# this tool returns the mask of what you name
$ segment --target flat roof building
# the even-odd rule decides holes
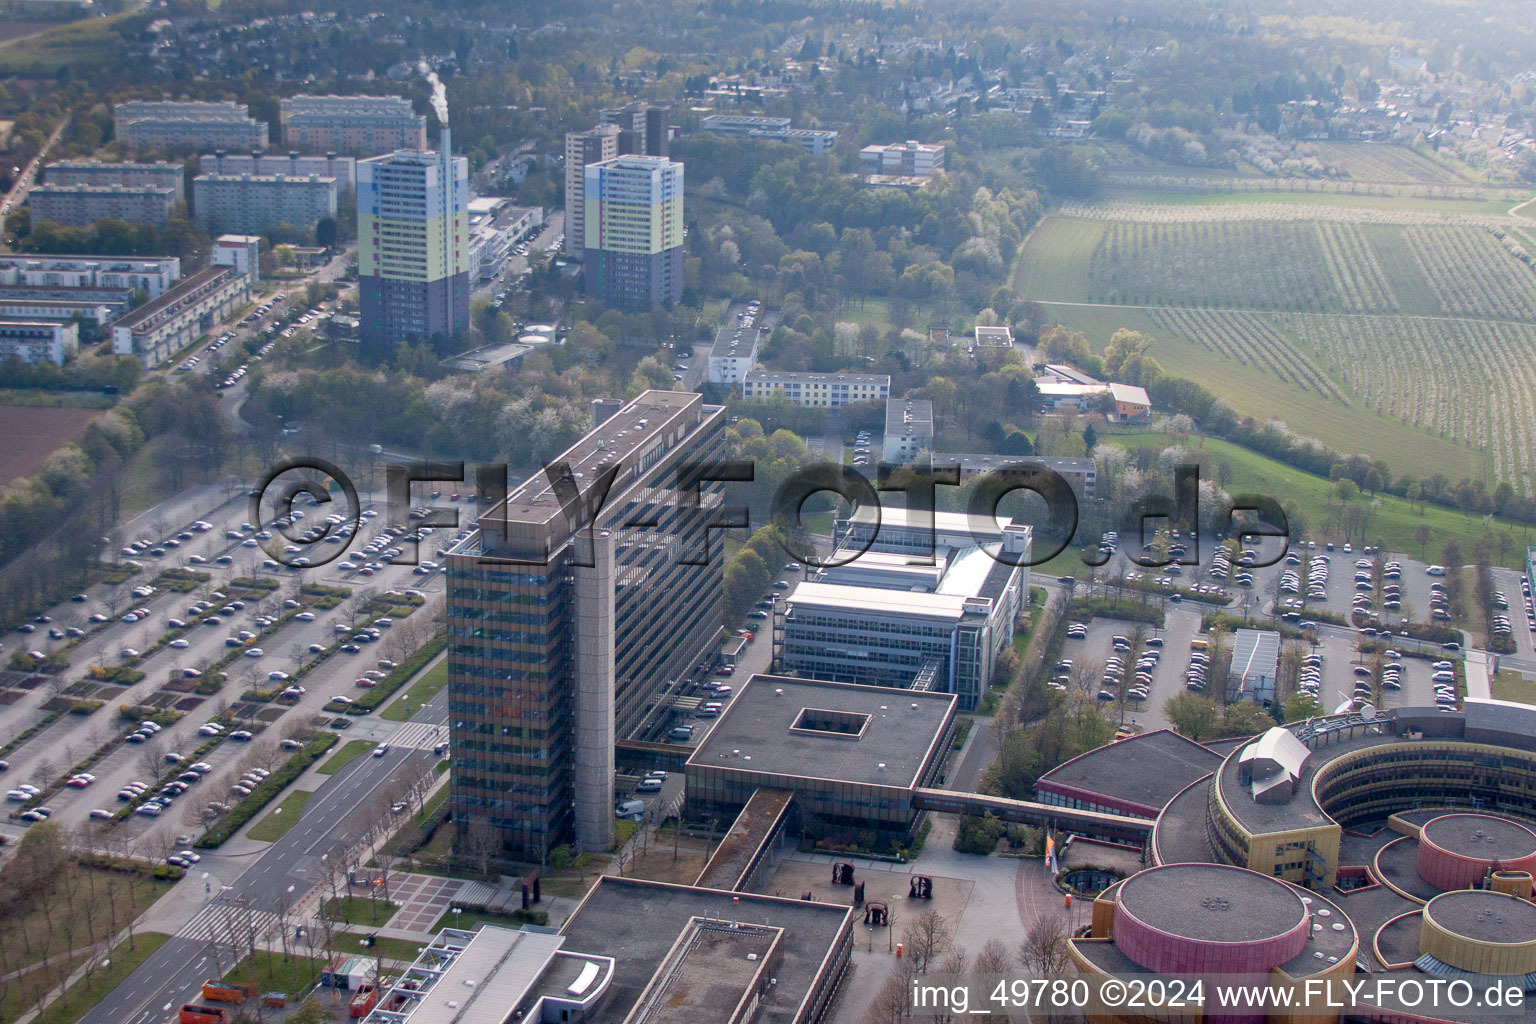
[[[613,969],[596,1015],[578,1019],[647,1024],[813,1024],[826,1019],[843,985],[850,962],[856,910],[844,905],[609,876],[600,879],[560,929],[563,951],[572,951],[573,966],[580,966],[578,951],[611,959]],[[521,1020],[540,1020],[534,1012],[537,998],[566,997],[563,977],[548,977],[519,1007]]]
[[[989,326],[977,325],[974,329],[974,348],[984,348],[1011,349],[1015,343],[1010,329],[1007,325],[997,326]]]
[[[116,138],[127,145],[171,149],[186,147],[264,150],[268,147],[268,125],[250,118],[247,106],[232,102],[128,101],[113,108]]]
[[[14,358],[29,364],[46,362],[61,366],[78,351],[78,324],[72,323],[0,319],[0,363]]]
[[[1054,472],[1066,480],[1079,500],[1093,500],[1096,496],[1097,469],[1094,459],[1083,457],[1015,456],[942,452],[933,452],[930,463],[935,467],[959,467],[962,485],[980,476],[995,475],[1004,479],[1032,480],[1044,476],[1046,471]]]
[[[140,225],[161,226],[169,219],[178,200],[179,187],[174,188],[168,185],[65,185],[47,184],[32,188],[27,194],[27,205],[34,223],[49,221],[63,226],[82,227],[109,218]]]
[[[802,830],[808,837],[823,838],[843,832],[873,831],[900,842],[918,825],[919,812],[913,807],[913,791],[936,784],[950,746],[958,704],[955,695],[774,675],[754,675],[740,688],[710,732],[688,759],[685,814],[690,820],[733,819],[760,786],[793,792]]]
[[[404,150],[359,161],[357,193],[361,353],[367,361],[378,362],[402,341],[461,336],[469,327],[470,274],[468,212],[469,192],[467,159],[452,155],[450,130],[442,129],[438,151]]]
[[[639,312],[681,302],[684,252],[684,164],[660,156],[627,155],[585,165],[583,172],[584,281],[588,295],[609,305]]]
[[[890,392],[890,376],[877,374],[796,372],[753,369],[746,372],[742,379],[743,398],[755,400],[771,400],[781,398],[793,405],[834,409],[855,403],[887,400]]]
[[[707,380],[711,383],[725,385],[743,384],[747,374],[754,369],[757,360],[761,330],[756,327],[722,327],[718,330],[708,359]]]
[[[411,102],[399,97],[379,96],[299,95],[280,100],[279,121],[284,145],[314,152],[336,152],[367,155],[385,154],[398,150],[426,150],[426,117],[415,114]]]
[[[830,130],[792,128],[790,118],[777,117],[722,114],[711,114],[700,119],[699,126],[701,131],[724,133],[798,144],[813,154],[821,154],[835,145],[838,133]]]
[[[904,398],[887,400],[883,447],[883,461],[892,465],[917,462],[921,453],[932,451],[934,439],[933,403],[927,400]]]
[[[198,225],[210,233],[235,232],[250,234],[268,234],[284,224],[292,231],[302,231],[322,218],[334,216],[338,208],[339,182],[335,177],[206,173],[193,180],[194,216]]]
[[[618,738],[653,739],[671,727],[668,694],[718,646],[724,562],[709,540],[723,497],[722,484],[704,481],[695,495],[678,490],[680,467],[723,458],[724,408],[706,405],[697,393],[647,391],[615,412],[549,464],[557,479],[538,473],[499,501],[487,494],[477,531],[447,554],[449,743],[454,765],[449,809],[461,829],[488,821],[508,849],[532,858],[574,837],[588,850],[605,849],[612,843],[615,747]]]
[[[836,561],[852,558],[851,566],[801,584],[786,596],[779,659],[784,671],[819,678],[879,686],[929,688],[957,695],[963,712],[975,709],[992,681],[998,653],[1012,641],[1028,577],[1027,569],[998,560],[977,546],[946,550],[941,574],[921,580],[905,569],[843,549]],[[870,576],[889,575],[889,583],[870,585]],[[899,589],[904,584],[925,589]]]
[[[1111,745],[1091,750],[1048,771],[1036,781],[1035,791],[1038,802],[1065,807],[1152,819],[1183,789],[1218,769],[1223,756],[1166,728],[1132,736]]]
[[[133,257],[77,255],[0,255],[0,286],[32,288],[42,290],[88,289],[105,292],[128,292],[143,290],[151,299],[160,296],[181,277],[180,259],[176,257]],[[79,295],[60,295],[76,299]]]
[[[37,299],[9,298],[0,297],[0,318],[11,320],[56,321],[88,321],[106,327],[117,314],[115,304],[107,302],[41,298]]]
[[[860,152],[861,167],[869,174],[909,177],[927,177],[944,168],[946,150],[944,144],[923,144],[913,139],[903,142],[884,145],[876,144],[863,147]]]
[[[612,159],[618,155],[618,142],[619,128],[615,125],[604,124],[586,131],[565,133],[564,164],[566,225],[564,249],[567,254],[578,258],[583,255],[585,243],[585,168],[589,165]]]
[[[46,184],[59,185],[95,185],[148,186],[158,188],[173,188],[175,201],[185,201],[185,169],[182,164],[173,162],[136,163],[132,162],[107,162],[91,159],[57,161],[45,167]]]
[[[114,323],[112,329],[113,350],[116,355],[136,355],[147,369],[158,366],[249,301],[251,289],[259,274],[257,255],[258,237],[225,235],[217,239],[211,254],[214,265],[182,281],[155,299],[137,308]]]
[[[356,161],[354,157],[327,153],[323,155],[302,155],[294,150],[286,154],[252,153],[231,153],[221,151],[200,156],[200,173],[230,175],[284,175],[290,177],[305,177],[314,176],[335,178],[341,191],[354,191],[356,187]]]

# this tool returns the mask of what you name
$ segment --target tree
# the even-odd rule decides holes
[[[1414,541],[1420,548],[1420,559],[1422,562],[1425,558],[1428,542],[1433,538],[1433,531],[1426,523],[1420,523],[1415,526],[1412,534]]]
[[[1098,442],[1098,435],[1092,423],[1088,423],[1083,429],[1082,434],[1086,454],[1091,458],[1094,449]]]
[[[1276,724],[1269,712],[1261,705],[1254,701],[1245,699],[1235,701],[1225,707],[1222,716],[1221,731],[1224,736],[1253,736],[1265,731]]]
[[[913,969],[916,973],[927,973],[929,967],[937,961],[950,947],[953,937],[953,925],[934,909],[928,909],[915,917],[904,930],[902,939],[906,954],[912,959]]]
[[[1052,914],[1046,914],[1037,919],[1029,928],[1018,952],[1018,960],[1023,969],[1034,977],[1047,977],[1065,972],[1069,965],[1067,925],[1063,918]]]
[[[1209,699],[1191,692],[1183,692],[1169,699],[1164,706],[1164,715],[1177,733],[1198,742],[1214,738],[1217,734],[1219,718],[1216,704]]]

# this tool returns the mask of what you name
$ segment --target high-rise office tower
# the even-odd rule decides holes
[[[452,156],[450,131],[443,128],[438,151],[403,150],[357,162],[359,277],[362,355],[367,360],[377,360],[388,354],[399,342],[459,334],[468,328],[471,283],[469,274],[468,173],[466,158]]]
[[[608,304],[631,310],[646,310],[681,300],[683,257],[683,164],[661,157],[633,155],[618,157],[587,166],[584,189],[585,279],[587,293]]]
[[[670,694],[718,641],[724,558],[717,538],[709,551],[710,524],[720,520],[721,484],[678,485],[681,468],[723,456],[723,407],[705,405],[696,393],[648,391],[601,421],[589,434],[549,464],[557,482],[541,472],[480,514],[479,529],[447,553],[448,698],[452,773],[451,811],[462,837],[478,824],[489,824],[512,854],[532,860],[574,837],[589,852],[612,845],[615,742],[660,738],[672,727]]]
[[[618,156],[619,127],[605,124],[588,131],[567,133],[565,144],[565,251],[571,256],[582,257],[584,245],[584,198],[585,168],[589,165]]]

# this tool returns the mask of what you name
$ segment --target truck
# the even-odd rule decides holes
[[[188,1003],[181,1007],[177,1018],[178,1024],[227,1024],[227,1014],[223,1008],[192,1003]]]
[[[256,986],[236,983],[222,980],[210,980],[203,981],[202,988],[202,997],[206,1000],[212,1002],[223,1002],[240,1003],[256,994]]]
[[[372,1010],[378,999],[378,993],[376,987],[370,983],[363,983],[349,1002],[349,1018],[361,1018],[365,1016]]]

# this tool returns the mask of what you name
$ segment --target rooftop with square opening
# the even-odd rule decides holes
[[[740,690],[688,763],[690,768],[697,765],[728,765],[738,770],[901,787],[915,786],[941,735],[951,725],[956,697],[952,695],[770,675],[753,675]],[[852,738],[837,727],[803,725],[807,714],[828,722],[838,718],[849,723],[865,723]]]
[[[870,715],[851,712],[813,708],[803,708],[790,728],[792,732],[808,732],[830,734],[841,738],[856,739],[861,737],[870,720]]]

